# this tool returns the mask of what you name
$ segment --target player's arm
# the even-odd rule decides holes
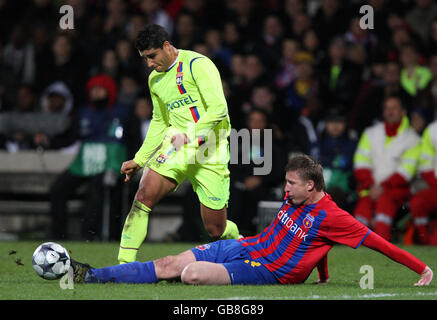
[[[432,270],[424,263],[416,257],[404,250],[403,250],[384,239],[374,232],[370,232],[369,234],[363,242],[363,245],[374,250],[378,251],[386,256],[391,259],[407,267],[421,276],[418,282],[413,285],[417,286],[427,286],[431,282],[433,275]]]
[[[318,273],[318,282],[317,280],[316,284],[327,284],[329,280],[328,265],[327,258],[328,254],[326,254],[316,265]]]
[[[329,226],[329,230],[326,236],[329,240],[346,245],[355,249],[359,247],[362,244],[367,247],[377,251],[383,254],[389,258],[409,268],[415,272],[421,275],[421,279],[414,285],[428,285],[432,279],[432,270],[424,263],[411,254],[399,248],[381,237],[362,224],[348,213],[343,210],[340,210],[334,213],[335,218]]]
[[[228,116],[228,109],[222,86],[222,84],[219,72],[214,64],[208,58],[198,58],[191,62],[191,73],[202,97],[202,99],[206,106],[207,112],[203,114],[195,125],[195,131],[196,137],[204,136],[224,119]]]

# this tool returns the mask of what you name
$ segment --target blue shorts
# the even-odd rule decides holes
[[[277,280],[271,272],[257,261],[252,259],[248,252],[237,240],[233,239],[231,240],[222,240],[202,245],[197,246],[191,250],[195,256],[197,261],[205,261],[222,264],[228,271],[232,284],[248,284],[253,285],[274,284],[278,284]]]

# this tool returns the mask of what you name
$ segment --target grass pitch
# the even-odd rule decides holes
[[[38,277],[32,267],[31,259],[33,251],[42,242],[32,242],[0,242],[0,300],[11,300],[129,300],[228,300],[362,300],[387,299],[402,300],[433,300],[437,299],[437,247],[412,246],[402,247],[429,265],[436,274],[431,286],[418,288],[413,286],[420,276],[405,267],[390,260],[381,254],[363,246],[355,250],[344,246],[335,246],[330,252],[328,258],[330,281],[328,285],[312,285],[317,279],[317,271],[313,271],[305,284],[297,285],[235,286],[190,286],[175,282],[162,281],[156,284],[145,285],[101,284],[75,284],[73,289],[62,290],[58,280],[48,281]],[[90,263],[94,268],[117,264],[118,243],[59,242],[71,252],[71,256],[78,261]],[[138,257],[138,261],[145,261],[181,252],[194,246],[194,244],[184,243],[163,244],[163,243],[145,243],[141,247]],[[364,264],[372,266],[374,273],[374,289],[361,289],[360,280],[365,274],[359,271]]]

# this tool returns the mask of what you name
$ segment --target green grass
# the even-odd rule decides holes
[[[246,299],[255,300],[259,299],[288,300],[336,300],[393,299],[397,300],[408,299],[437,299],[437,278],[429,286],[419,288],[412,286],[419,278],[417,274],[380,254],[364,247],[354,250],[347,247],[337,246],[330,251],[328,261],[331,280],[328,285],[312,285],[317,278],[317,271],[313,272],[305,284],[300,285],[248,286],[190,286],[175,282],[162,281],[157,284],[147,285],[99,284],[75,284],[73,290],[62,290],[58,281],[47,281],[37,276],[32,267],[31,260],[33,252],[40,242],[0,242],[0,299],[13,300],[53,299],[60,300],[104,300],[115,299],[119,300],[130,299],[163,300]],[[118,251],[118,243],[60,242],[72,252],[72,257],[79,261],[87,262],[96,267],[101,267],[115,264]],[[187,243],[166,244],[154,243],[145,243],[141,248],[138,258],[141,262],[171,254],[176,254],[193,246]],[[430,266],[433,270],[437,271],[437,247],[408,246],[403,248],[415,255]],[[362,276],[359,269],[363,265],[371,265],[374,270],[374,289],[361,289],[359,284]],[[21,260],[22,265],[16,263]]]

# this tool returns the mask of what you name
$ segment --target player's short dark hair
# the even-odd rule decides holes
[[[140,51],[162,48],[165,41],[169,41],[170,37],[166,30],[162,26],[155,24],[146,24],[139,32],[137,36],[134,44],[136,49]]]
[[[317,191],[321,191],[325,190],[325,185],[323,173],[323,167],[318,161],[311,157],[307,155],[296,155],[291,158],[288,162],[285,168],[285,172],[296,171],[302,180],[306,181],[311,180],[314,182],[315,188]]]

